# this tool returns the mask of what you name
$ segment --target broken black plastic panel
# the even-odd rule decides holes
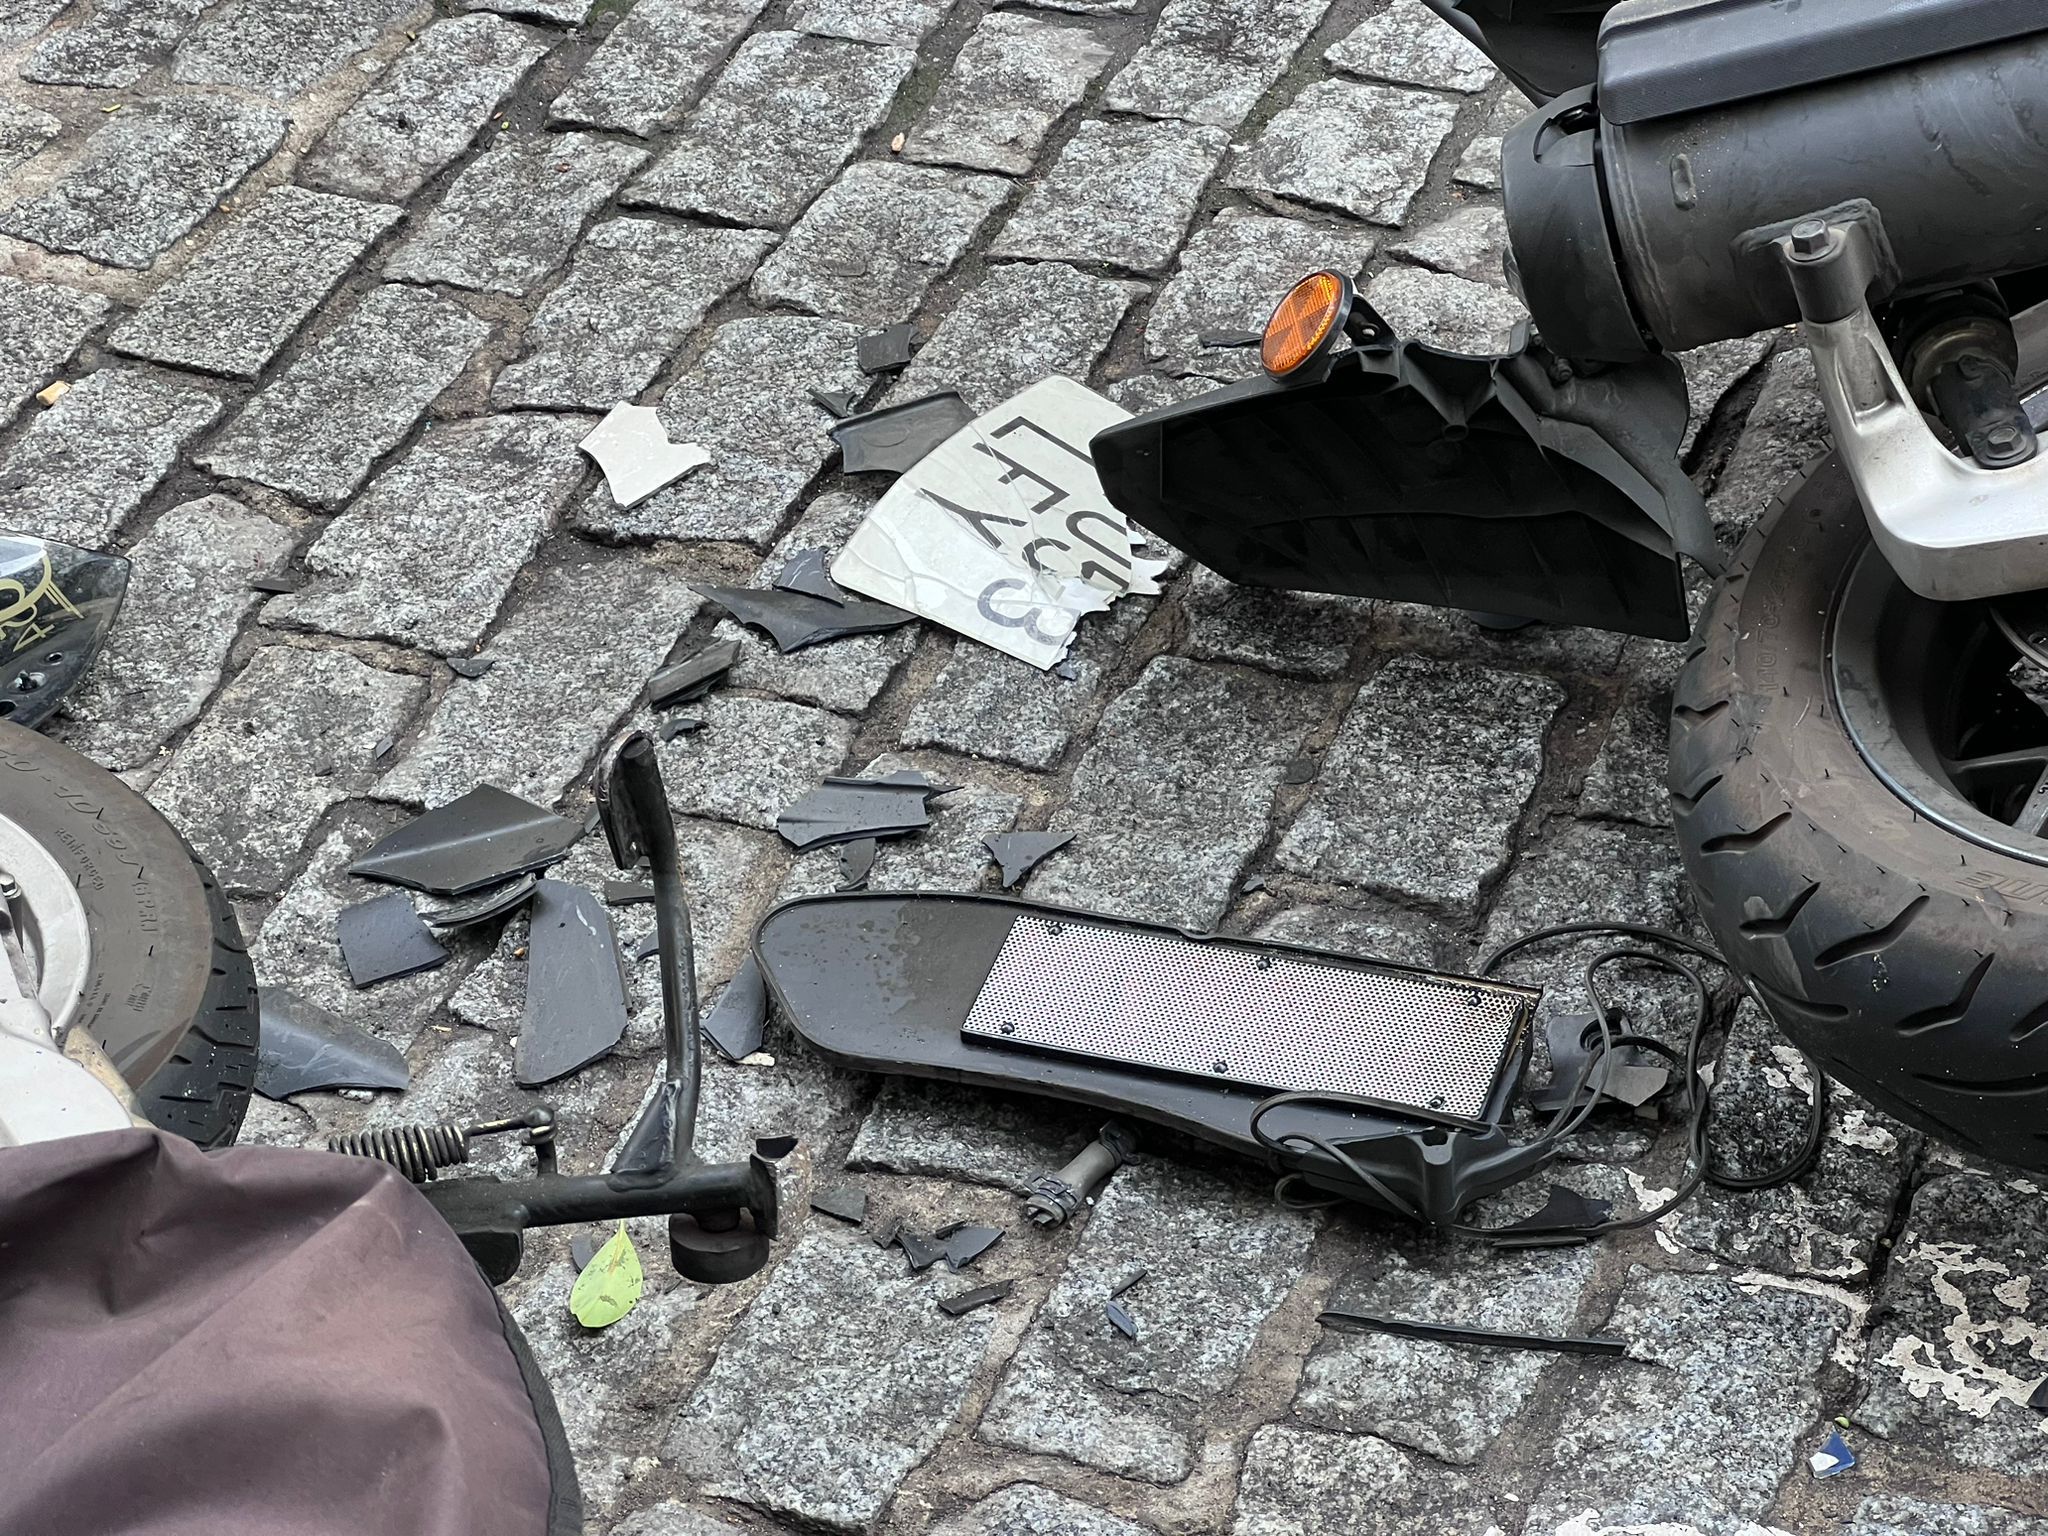
[[[984,846],[999,865],[1002,888],[1008,889],[1017,886],[1038,863],[1073,840],[1074,833],[1030,832],[1010,832],[990,835],[984,839]]]
[[[860,337],[856,343],[857,365],[862,373],[869,376],[903,368],[910,362],[917,346],[916,327],[913,322],[900,322]]]
[[[465,895],[524,873],[541,870],[562,858],[583,834],[582,827],[492,785],[482,785],[443,805],[427,811],[380,840],[349,867],[351,873],[443,896]]]
[[[541,880],[534,895],[529,930],[525,1007],[515,1051],[514,1078],[521,1086],[538,1086],[574,1072],[611,1051],[623,1036],[628,1020],[627,997],[610,914],[595,894],[564,881]]]
[[[929,825],[928,799],[935,789],[920,777],[871,780],[832,776],[784,809],[777,817],[777,832],[798,851],[873,838],[901,836]]]
[[[344,909],[336,917],[336,937],[352,982],[358,988],[440,967],[450,956],[421,919],[409,898],[401,892],[391,892]]]
[[[772,582],[774,589],[800,593],[843,606],[847,595],[832,582],[827,572],[828,553],[820,548],[804,548],[790,556]]]
[[[258,1064],[253,1086],[258,1093],[277,1101],[298,1093],[341,1088],[403,1090],[410,1084],[410,1070],[403,1055],[389,1042],[356,1027],[286,988],[264,988],[259,1001]]]
[[[820,643],[849,636],[890,631],[915,621],[915,615],[882,602],[850,597],[835,602],[800,592],[772,589],[700,587],[700,594],[726,608],[738,622],[767,631],[784,654]]]
[[[105,642],[124,597],[131,571],[128,560],[26,535],[0,532],[0,719],[32,730],[46,720],[91,666]]]
[[[659,670],[649,682],[646,695],[649,704],[657,708],[690,702],[706,693],[736,662],[740,653],[739,641],[724,641],[707,646],[681,661]]]
[[[1526,327],[1507,354],[1463,357],[1413,341],[1379,341],[1337,354],[1324,375],[1296,383],[1257,377],[1117,424],[1092,440],[1094,463],[1111,501],[1133,519],[1233,583],[1401,600],[1675,639],[1689,634],[1680,555],[1718,573],[1719,555],[1702,499],[1678,461],[1688,416],[1683,374],[1665,356],[1582,376],[1528,340]],[[1360,320],[1382,338],[1393,333],[1361,304]]]
[[[849,473],[872,472],[904,473],[913,467],[929,453],[973,421],[973,414],[957,391],[943,391],[919,399],[840,419],[828,431],[842,451],[843,468]]]
[[[1329,1309],[1318,1315],[1318,1323],[1341,1330],[1380,1333],[1434,1342],[1523,1350],[1623,1357],[1628,1352],[1625,1340],[1601,1337],[1543,1335],[1497,1330],[1467,1325],[1395,1318]]]
[[[767,1011],[766,984],[751,952],[745,958],[702,1023],[702,1032],[729,1061],[739,1061],[759,1050],[763,1041]]]
[[[532,897],[539,883],[539,876],[529,873],[496,887],[424,914],[426,922],[433,928],[448,932],[480,925],[509,914],[526,904]]]
[[[950,1316],[957,1317],[1007,1298],[1012,1292],[1015,1282],[1005,1280],[940,1299],[939,1307]]]

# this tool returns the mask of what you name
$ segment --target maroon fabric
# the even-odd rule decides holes
[[[544,1536],[563,1507],[536,1412],[494,1296],[456,1237],[418,1192],[381,1164],[314,1151],[253,1147],[208,1154],[179,1139],[133,1129],[0,1151],[0,1533],[60,1536]]]

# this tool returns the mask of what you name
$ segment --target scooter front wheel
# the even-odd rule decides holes
[[[1754,982],[1781,1029],[1836,1077],[1894,1115],[1958,1146],[2018,1167],[2048,1170],[2048,594],[1960,604],[1923,600],[1898,581],[1870,540],[1862,510],[1838,460],[1817,460],[1747,537],[1701,619],[1675,696],[1669,781],[1680,848],[1706,918],[1728,959]]]

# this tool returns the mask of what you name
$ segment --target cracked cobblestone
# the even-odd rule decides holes
[[[1329,79],[1312,85],[1272,119],[1257,142],[1239,158],[1225,178],[1230,185],[1251,192],[1341,211],[1377,224],[1400,226],[1456,119],[1456,107],[1431,93]]]
[[[1167,0],[1153,35],[1111,82],[1102,103],[1109,110],[1235,129],[1279,76],[1330,7],[1330,0],[1281,0],[1277,3],[1249,3],[1245,0]]]
[[[766,0],[640,0],[611,31],[569,86],[550,106],[550,122],[624,131],[645,137],[678,116],[719,62],[761,14]]]
[[[1165,122],[1089,120],[1080,127],[1043,179],[1033,186],[991,246],[992,256],[1097,262],[1146,276],[1165,271],[1194,213],[1198,199],[1222,159],[1228,140],[1222,131],[1208,126]]]
[[[1022,14],[997,13],[985,19],[962,48],[931,106],[908,136],[904,154],[910,160],[1018,175],[1030,172],[1053,125],[1075,105],[1112,59],[1112,51],[1093,31]]]

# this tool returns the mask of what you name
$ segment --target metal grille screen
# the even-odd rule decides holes
[[[1354,1094],[1433,1115],[1479,1120],[1527,1005],[1522,993],[1490,986],[1273,954],[1213,941],[1197,941],[1081,921],[1026,915],[1016,920],[962,1030],[1016,1045],[1276,1090],[1313,1090]]]

